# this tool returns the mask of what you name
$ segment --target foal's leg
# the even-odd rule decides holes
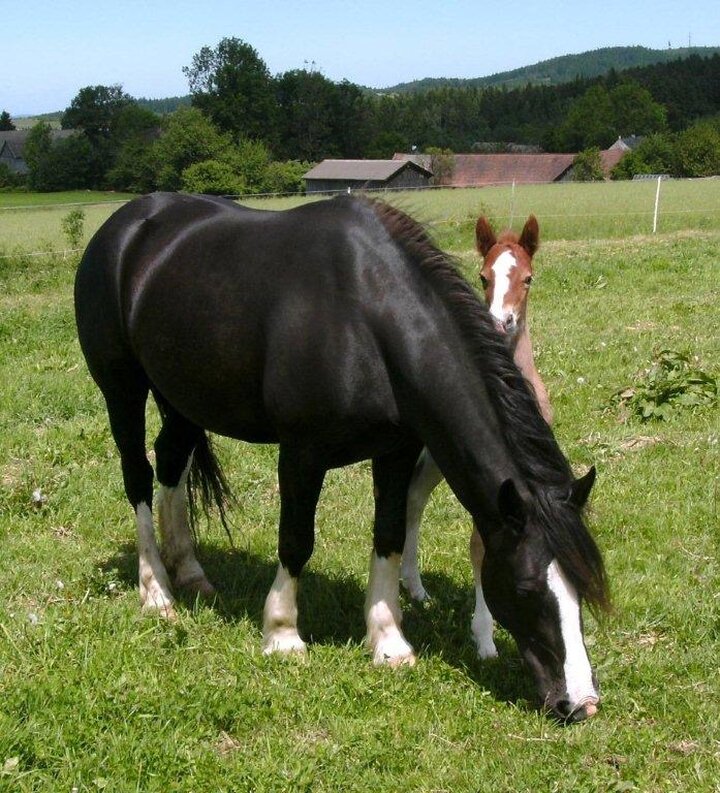
[[[138,372],[128,372],[114,389],[104,388],[112,433],[120,454],[125,490],[136,516],[138,542],[140,599],[144,611],[155,611],[166,617],[174,617],[173,600],[168,576],[160,555],[154,533],[152,510],[153,472],[145,452],[145,405],[149,389]]]
[[[314,522],[317,503],[326,471],[300,451],[281,444],[278,469],[281,501],[281,509],[279,533],[279,566],[274,582],[265,602],[263,617],[263,654],[275,653],[305,652],[306,647],[297,630],[297,586],[300,573],[312,554],[314,543]]]
[[[406,527],[406,537],[402,556],[401,575],[404,586],[414,600],[422,601],[428,598],[428,594],[423,585],[419,569],[418,558],[419,533],[423,514],[431,493],[442,480],[442,475],[426,447],[421,453],[414,470],[407,496]]]
[[[472,619],[471,626],[472,633],[476,644],[478,656],[483,659],[497,656],[497,651],[493,639],[493,619],[485,601],[482,588],[481,569],[485,551],[481,537],[477,528],[473,526],[470,544],[470,553],[475,584],[475,608]]]
[[[216,592],[210,583],[196,557],[194,544],[187,516],[186,485],[194,447],[203,430],[182,417],[171,408],[165,406],[165,415],[162,428],[155,442],[157,476],[160,486],[157,499],[158,520],[162,542],[162,557],[168,570],[172,575],[175,586],[184,589],[193,595],[211,598]]]
[[[402,664],[415,664],[414,650],[405,639],[400,628],[402,618],[399,601],[399,582],[401,555],[405,541],[405,526],[408,488],[419,450],[414,443],[411,448],[380,458],[373,459],[373,475],[375,490],[375,510],[374,543],[365,608],[367,631],[366,642],[373,654],[374,663],[394,666]]]

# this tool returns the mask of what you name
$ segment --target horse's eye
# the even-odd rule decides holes
[[[488,284],[488,280],[485,276],[481,274],[480,278],[483,288],[487,288]]]
[[[525,285],[530,286],[530,285],[533,281],[533,276],[529,275],[524,279],[524,281]]]

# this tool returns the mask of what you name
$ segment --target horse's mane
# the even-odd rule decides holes
[[[549,426],[542,417],[532,390],[516,365],[503,338],[495,329],[486,306],[459,271],[456,260],[439,249],[432,240],[426,228],[401,210],[378,201],[366,201],[386,230],[414,264],[421,269],[452,310],[452,314],[469,346],[487,384],[487,391],[514,461],[532,494],[538,517],[551,551],[578,592],[591,606],[604,607],[608,604],[606,576],[600,552],[576,509],[569,501],[570,487],[574,479],[570,465],[561,451]]]

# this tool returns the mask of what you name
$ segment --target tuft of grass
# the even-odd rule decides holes
[[[685,408],[716,407],[718,399],[718,386],[716,377],[700,369],[696,357],[687,352],[664,349],[657,352],[654,356],[651,364],[636,376],[634,385],[619,390],[614,396],[612,402],[626,412],[642,421],[648,421],[654,419],[668,419],[679,410]]]

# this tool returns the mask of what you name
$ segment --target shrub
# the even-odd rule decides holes
[[[300,193],[304,191],[304,174],[312,167],[309,163],[297,161],[290,161],[286,162],[273,162],[268,165],[264,173],[262,191],[266,193]]]
[[[599,147],[591,147],[579,153],[575,158],[573,162],[573,170],[572,175],[573,181],[582,182],[603,181],[605,177]]]
[[[182,190],[186,192],[220,195],[241,195],[248,192],[245,180],[229,163],[217,160],[207,160],[191,165],[183,170],[181,179],[182,183]]]
[[[84,234],[85,211],[80,208],[75,208],[62,218],[61,223],[61,227],[62,231],[65,236],[70,248],[75,249],[79,248]]]

